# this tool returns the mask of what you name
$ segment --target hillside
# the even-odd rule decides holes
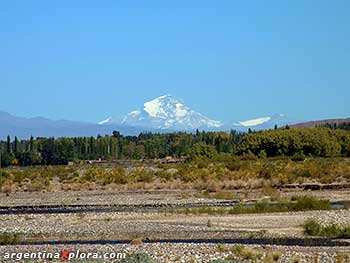
[[[313,128],[321,125],[328,124],[333,124],[346,123],[350,123],[350,118],[345,118],[347,119],[327,119],[323,120],[311,121],[301,123],[293,124],[295,125],[290,125],[290,127],[295,128]]]

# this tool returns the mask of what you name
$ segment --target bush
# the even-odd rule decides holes
[[[138,239],[134,239],[129,243],[132,245],[143,245],[143,242],[141,238],[136,238]]]
[[[259,251],[255,249],[248,247],[246,247],[241,245],[237,245],[232,248],[232,250],[233,254],[238,258],[244,260],[250,260],[254,261],[262,258],[263,254]]]
[[[249,160],[254,161],[258,160],[257,156],[255,155],[250,151],[247,152],[249,153],[245,153],[239,158],[242,160]]]
[[[301,211],[320,210],[331,210],[331,206],[329,200],[321,200],[311,196],[302,196],[296,198],[297,202],[294,207],[294,211]]]
[[[282,256],[283,255],[279,252],[273,252],[271,255],[273,260],[276,261],[278,261]]]
[[[304,161],[306,157],[304,153],[302,152],[297,152],[299,153],[295,153],[291,158],[291,160],[296,161]]]
[[[305,222],[304,227],[304,233],[311,236],[317,236],[333,238],[350,238],[350,225],[348,226],[340,226],[335,224],[323,225],[322,225],[314,219],[310,219]]]
[[[15,245],[19,243],[20,242],[20,238],[19,234],[7,233],[1,233],[0,236],[0,245]]]
[[[279,191],[277,189],[270,186],[268,186],[263,188],[262,193],[266,196],[268,196],[272,199],[270,200],[276,201],[281,199],[281,197]]]
[[[211,207],[191,208],[185,209],[175,210],[175,212],[190,214],[239,214],[262,213],[284,212],[299,211],[326,210],[332,210],[331,206],[328,200],[320,200],[316,198],[307,196],[300,197],[296,197],[297,202],[281,203],[269,203],[265,201],[256,203],[252,206],[236,205],[230,208],[215,208]]]

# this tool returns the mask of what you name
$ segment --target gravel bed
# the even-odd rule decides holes
[[[191,215],[156,213],[93,213],[71,214],[48,214],[10,215],[0,215],[0,233],[20,233],[24,239],[49,240],[72,240],[89,238],[93,240],[129,240],[135,238],[163,239],[214,238],[232,238],[252,236],[267,237],[303,237],[303,223],[310,218],[315,218],[323,222],[328,222],[332,220],[337,220],[343,224],[350,224],[350,210],[338,210],[336,211],[316,211],[260,214],[222,215]]]
[[[341,227],[350,227],[350,210],[339,210],[337,211],[325,211],[319,215],[311,218],[315,219],[318,223],[319,223],[324,226],[331,225],[337,225]]]
[[[3,259],[4,254],[9,252],[14,253],[18,252],[22,253],[29,252],[50,252],[55,253],[64,250],[76,252],[78,250],[82,253],[108,253],[112,252],[132,254],[137,253],[145,253],[162,263],[185,263],[189,262],[206,263],[218,259],[224,259],[233,255],[232,249],[233,245],[224,245],[224,252],[217,245],[211,244],[169,244],[165,244],[121,245],[100,245],[88,246],[84,245],[74,246],[14,246],[0,246],[0,262],[10,262],[7,260]],[[295,259],[299,258],[301,262],[307,262],[332,263],[340,262],[338,258],[342,257],[345,263],[346,257],[350,256],[348,247],[329,248],[325,247],[320,248],[316,247],[311,248],[297,247],[269,246],[245,246],[259,251],[263,257],[274,252],[280,252],[281,256],[278,262],[296,262]],[[53,262],[49,260],[37,260],[34,262]],[[73,261],[76,262],[82,261],[78,259]],[[84,262],[91,262],[87,260]],[[259,260],[256,262],[263,262]]]

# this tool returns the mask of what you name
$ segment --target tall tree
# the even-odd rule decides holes
[[[34,139],[32,135],[30,138],[29,151],[32,152],[34,151]]]
[[[9,155],[11,152],[11,140],[9,135],[7,136],[7,140],[6,147],[7,145],[6,150]]]
[[[13,151],[16,156],[19,152],[19,148],[18,150],[19,144],[19,142],[17,137],[15,135],[15,138],[13,146]]]

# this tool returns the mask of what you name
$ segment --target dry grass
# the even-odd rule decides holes
[[[259,251],[255,249],[248,247],[247,247],[240,245],[236,245],[231,250],[235,257],[232,259],[236,259],[253,261],[261,259],[263,256],[263,254]],[[227,258],[230,259],[232,258]]]
[[[143,242],[141,238],[137,238],[132,240],[131,240],[130,244],[133,245],[137,245],[138,246],[143,245]]]
[[[109,167],[74,166],[45,166],[13,169],[9,168],[2,171],[2,179],[1,190],[5,192],[26,191],[73,191],[103,189],[129,190],[178,189],[195,189],[217,194],[208,195],[209,198],[226,199],[234,198],[230,191],[237,189],[262,189],[264,195],[270,196],[274,200],[279,200],[279,193],[270,186],[277,184],[312,182],[329,183],[337,182],[341,183],[350,181],[350,158],[308,158],[303,162],[291,160],[287,158],[276,158],[252,159],[247,156],[241,159],[230,158],[217,161],[207,160],[206,165],[198,165],[195,161],[182,164],[160,165],[142,164],[136,164],[132,167],[127,166]]]

